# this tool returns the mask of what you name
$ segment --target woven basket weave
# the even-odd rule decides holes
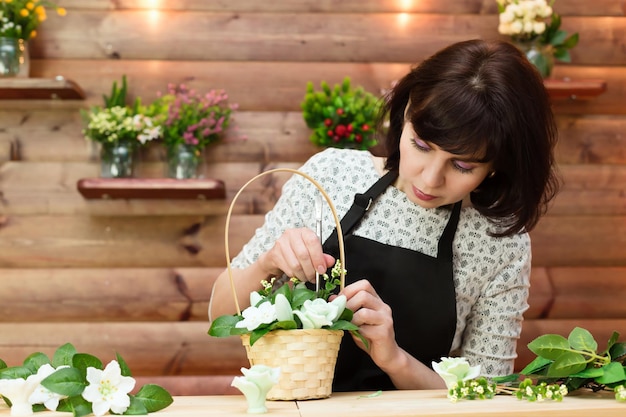
[[[293,330],[276,330],[268,333],[259,339],[251,347],[249,342],[250,338],[248,334],[240,335],[251,366],[260,364],[273,367],[280,367],[281,371],[279,382],[268,393],[267,400],[302,400],[328,398],[331,394],[334,371],[340,344],[343,334],[343,330],[313,329],[295,329]],[[230,218],[236,199],[246,186],[261,176],[276,172],[289,172],[300,175],[312,182],[321,193],[330,207],[336,224],[339,241],[339,248],[341,265],[340,288],[343,289],[345,282],[345,261],[342,230],[338,216],[331,200],[319,183],[306,174],[299,171],[286,168],[279,168],[263,172],[244,184],[232,200],[227,216],[225,232],[225,252],[232,291],[238,314],[241,314],[231,269],[228,240]]]

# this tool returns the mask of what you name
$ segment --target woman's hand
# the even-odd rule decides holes
[[[362,342],[356,336],[354,339],[358,346],[367,351],[375,363],[383,370],[388,369],[402,352],[396,342],[391,309],[379,296],[368,280],[360,280],[345,287],[341,293],[347,297],[347,307],[354,312],[353,323],[359,327],[361,335],[369,341],[369,349],[366,349]]]
[[[289,229],[285,231],[270,250],[264,254],[260,256],[258,261],[266,272],[268,277],[273,276],[279,277],[283,273],[289,277],[296,277],[302,281],[306,281],[315,282],[315,272],[322,274],[335,263],[335,259],[330,255],[323,253],[321,243],[315,232],[307,228],[300,228],[296,229]]]

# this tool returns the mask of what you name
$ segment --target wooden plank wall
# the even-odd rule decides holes
[[[299,109],[307,81],[337,83],[347,76],[373,93],[383,90],[415,63],[449,43],[466,39],[498,37],[496,0],[402,1],[366,0],[278,0],[267,2],[252,0],[209,1],[205,0],[58,0],[69,12],[62,18],[51,14],[31,44],[31,77],[65,77],[75,81],[86,91],[85,101],[0,100],[0,358],[15,365],[34,350],[50,353],[62,343],[71,342],[79,349],[111,360],[118,351],[138,377],[164,380],[175,393],[225,392],[232,376],[248,363],[238,339],[210,339],[206,314],[212,281],[225,264],[223,229],[227,204],[237,190],[255,174],[273,167],[297,167],[317,150],[310,142]],[[589,101],[565,100],[553,103],[560,130],[558,159],[566,185],[548,214],[532,234],[534,254],[530,311],[526,314],[518,368],[531,359],[524,345],[539,334],[551,332],[567,334],[575,324],[592,330],[602,344],[614,329],[626,335],[626,15],[624,2],[612,0],[556,0],[555,9],[563,15],[563,29],[580,32],[580,43],[572,52],[573,64],[559,64],[552,75],[559,78],[600,78],[607,81],[607,92]],[[79,110],[102,102],[102,97],[124,73],[128,77],[130,97],[150,101],[170,83],[184,82],[197,89],[224,88],[241,109],[236,116],[237,129],[207,153],[205,175],[226,181],[227,201],[84,201],[75,188],[79,178],[98,176],[98,161],[82,136]],[[280,175],[253,184],[239,200],[232,220],[230,242],[233,256],[261,222],[263,214],[274,202],[285,179]],[[139,176],[157,177],[163,174],[162,154],[156,148],[144,153]]]

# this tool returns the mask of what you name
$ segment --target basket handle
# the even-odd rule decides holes
[[[233,208],[237,199],[244,189],[251,183],[262,176],[278,172],[288,172],[302,176],[311,182],[322,194],[329,206],[335,220],[338,237],[339,249],[341,266],[340,279],[340,289],[343,290],[345,283],[345,258],[343,236],[340,221],[335,208],[329,196],[320,184],[309,175],[297,170],[288,168],[277,168],[265,171],[257,175],[244,184],[236,194],[231,202],[227,215],[225,229],[225,251],[227,264],[227,268],[231,286],[231,290],[233,295],[238,315],[242,313],[238,301],[232,273],[231,262],[229,248],[229,228],[230,220]]]

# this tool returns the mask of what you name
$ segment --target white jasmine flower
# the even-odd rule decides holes
[[[87,401],[92,402],[92,410],[95,416],[102,416],[110,410],[115,413],[120,414],[124,413],[130,405],[130,398],[127,394],[135,387],[135,382],[134,378],[121,375],[121,370],[117,361],[113,360],[102,370],[91,367],[87,368],[87,380],[89,384],[82,393],[82,397]]]
[[[476,378],[480,375],[481,369],[480,365],[471,367],[466,358],[461,357],[457,358],[447,357],[442,357],[440,363],[432,362],[432,368],[444,381],[449,390],[454,384],[463,381],[470,380]]]
[[[236,328],[246,328],[250,331],[254,330],[262,324],[269,324],[277,319],[275,306],[268,301],[261,303],[258,307],[252,306],[245,309],[242,313],[244,319],[236,323]]]
[[[28,399],[30,404],[43,404],[49,411],[56,411],[60,400],[67,397],[57,393],[53,392],[41,385],[41,381],[56,371],[56,369],[49,364],[43,364],[38,370],[36,376],[39,382],[37,386]],[[65,368],[68,366],[61,366],[57,369]]]

